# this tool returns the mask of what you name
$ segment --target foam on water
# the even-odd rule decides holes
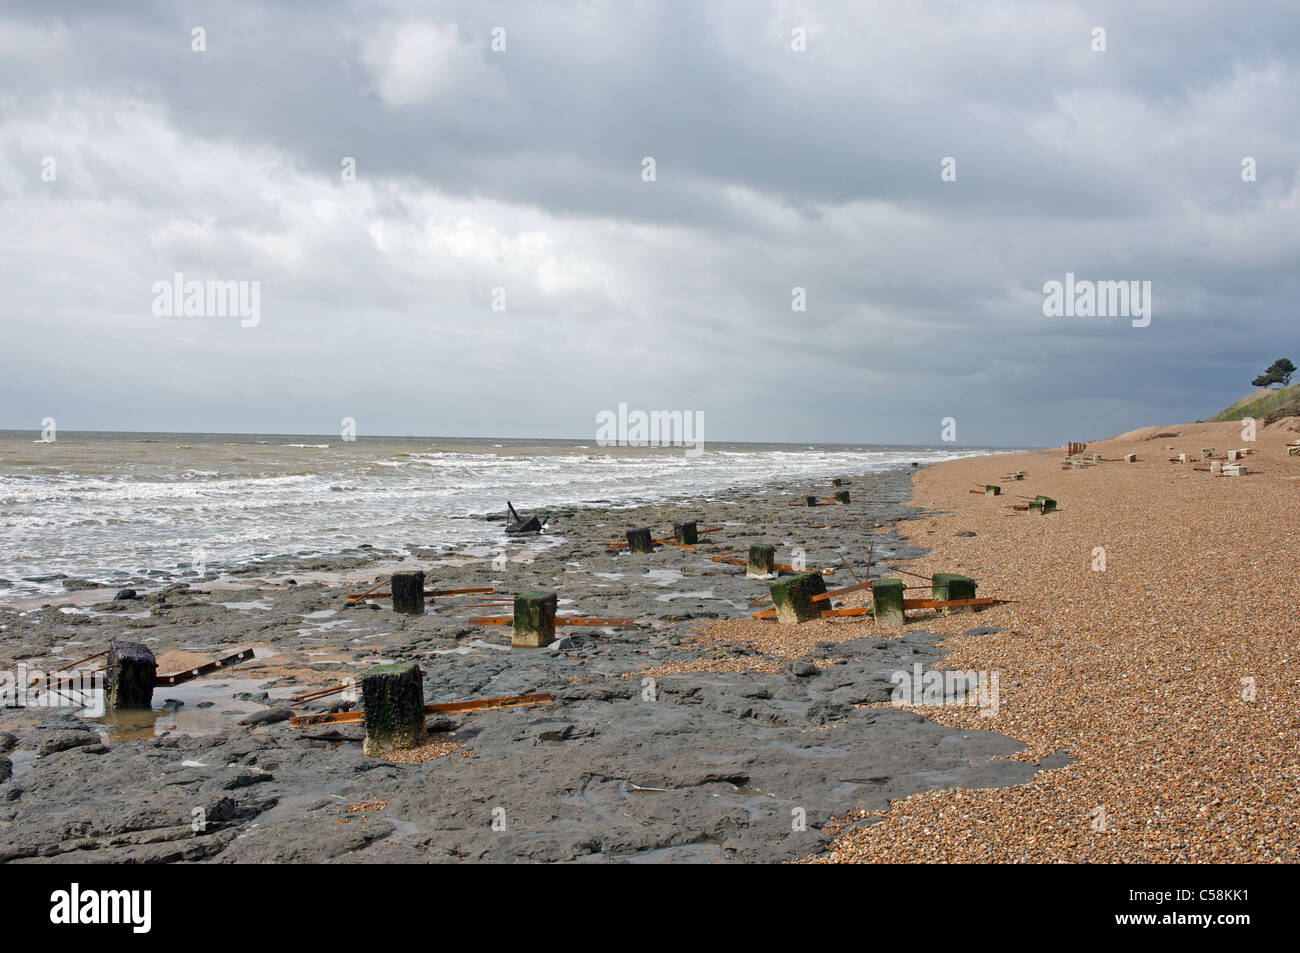
[[[501,541],[501,524],[480,519],[484,513],[500,513],[507,498],[523,511],[596,505],[633,505],[679,498],[706,498],[733,488],[797,483],[906,467],[990,451],[964,448],[842,445],[804,446],[713,443],[698,457],[674,448],[595,447],[576,441],[373,438],[327,442],[308,436],[61,433],[57,442],[33,444],[30,433],[7,432],[0,441],[0,601],[64,592],[60,579],[24,582],[24,578],[60,573],[114,583],[148,574],[158,579],[196,577],[192,563],[200,551],[207,571],[222,572],[270,557],[333,554],[361,544],[404,551],[410,547],[497,547]]]

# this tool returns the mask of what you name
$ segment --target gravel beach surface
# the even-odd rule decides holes
[[[956,461],[925,469],[915,481],[915,503],[939,514],[902,524],[907,540],[930,551],[908,568],[915,572],[958,572],[977,578],[980,594],[1017,600],[979,613],[979,620],[1002,631],[950,637],[944,667],[999,673],[1001,702],[993,718],[969,708],[926,707],[927,718],[958,728],[990,728],[1025,743],[1020,760],[1067,750],[1070,764],[1037,774],[1027,785],[978,791],[955,787],[912,795],[878,814],[867,809],[839,819],[847,828],[818,862],[1294,862],[1300,859],[1300,690],[1299,537],[1300,461],[1285,445],[1300,439],[1300,419],[1288,418],[1258,429],[1255,441],[1244,440],[1241,422],[1147,428],[1087,446],[1083,459],[1102,453],[1101,465],[1062,469],[1062,450]],[[1214,448],[1221,465],[1228,450],[1247,449],[1244,477],[1213,476],[1201,449]],[[974,618],[917,612],[911,628],[958,633]],[[1056,497],[1060,510],[1041,516],[1006,508],[1021,494]],[[1004,495],[989,498],[969,490],[999,482]],[[1000,479],[1025,469],[1024,482]]]

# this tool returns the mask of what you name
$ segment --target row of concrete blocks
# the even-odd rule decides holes
[[[815,571],[787,577],[771,584],[770,590],[777,621],[786,624],[797,624],[820,618],[822,610],[830,608],[829,600],[814,600],[827,592],[823,576]],[[905,623],[905,589],[902,579],[888,578],[871,582],[872,610],[877,627],[898,627]],[[976,599],[977,584],[973,578],[957,574],[937,573],[932,578],[932,599],[937,601]],[[975,606],[940,607],[942,614],[974,612]]]
[[[645,527],[627,531],[626,536],[629,552],[636,554],[648,554],[654,552],[654,543],[651,529]],[[695,545],[698,541],[698,521],[680,521],[673,523],[673,538],[678,542],[688,545]]]

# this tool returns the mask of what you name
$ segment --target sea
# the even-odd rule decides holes
[[[363,545],[406,552],[413,546],[480,552],[502,540],[502,523],[484,521],[485,514],[504,514],[507,499],[521,512],[588,506],[618,506],[725,495],[730,489],[777,485],[797,489],[834,478],[910,467],[1007,448],[817,444],[708,443],[702,454],[679,447],[598,446],[592,440],[405,437],[355,437],[307,435],[62,432],[48,442],[32,431],[0,431],[0,603],[65,592],[64,578],[104,581],[193,579],[196,567],[219,573],[277,558],[335,554]]]

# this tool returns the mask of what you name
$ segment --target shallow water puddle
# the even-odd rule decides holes
[[[230,609],[238,611],[245,611],[255,609],[263,611],[271,611],[273,607],[268,599],[264,598],[256,601],[232,602],[219,602],[214,604]]]
[[[35,749],[16,749],[5,755],[11,760],[12,772],[11,778],[15,780],[28,770],[35,761],[37,756]]]
[[[447,654],[467,654],[471,651],[478,648],[486,648],[508,652],[512,649],[509,643],[504,644],[487,642],[480,639],[476,639],[470,642],[451,649],[432,649],[432,654],[442,655]]]
[[[267,710],[267,706],[259,702],[234,698],[238,694],[260,695],[263,690],[258,688],[264,678],[210,680],[198,679],[177,686],[159,687],[154,694],[154,707],[150,710],[128,710],[110,711],[99,717],[86,720],[105,727],[110,743],[153,737],[163,732],[177,731],[193,735],[208,734],[225,730],[245,715]],[[290,686],[267,690],[268,696],[274,701],[291,697],[297,691]],[[169,700],[181,701],[181,706],[173,711],[166,705]]]
[[[655,597],[656,601],[666,602],[681,598],[711,599],[715,597],[713,589],[700,592],[673,592],[658,595]]]

